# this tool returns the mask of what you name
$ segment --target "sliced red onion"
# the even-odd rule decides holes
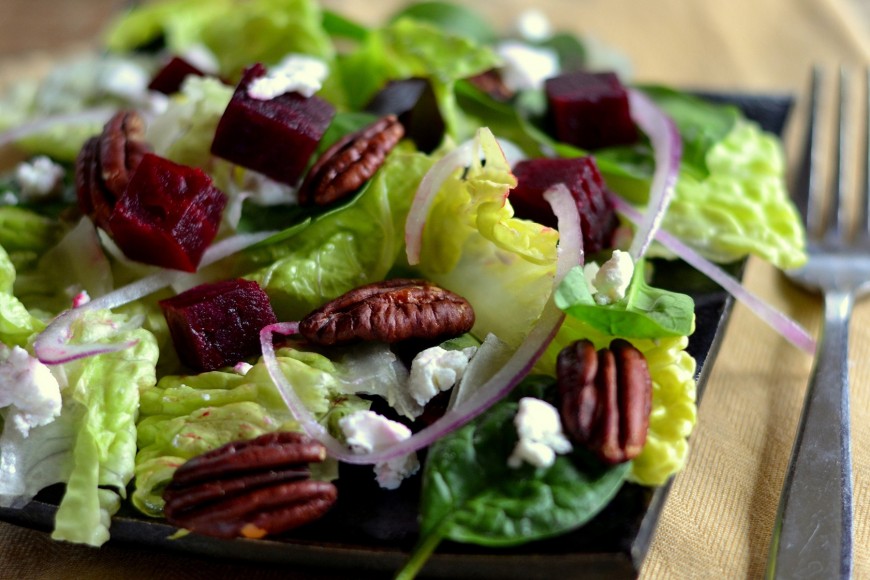
[[[551,294],[537,322],[525,339],[500,370],[456,408],[450,410],[432,424],[409,438],[384,449],[367,453],[355,453],[328,433],[303,404],[281,371],[272,345],[272,333],[288,335],[298,332],[298,323],[280,323],[265,327],[260,334],[263,356],[268,372],[289,408],[306,433],[321,442],[333,457],[344,462],[358,464],[378,464],[400,458],[428,446],[471,421],[507,395],[530,371],[555,336],[564,318],[564,313],[554,305]],[[577,206],[566,187],[557,186],[548,191],[546,197],[557,217],[560,231],[572,234],[560,234],[560,244],[553,287],[554,291],[567,271],[582,262],[582,234]]]
[[[58,315],[36,339],[34,343],[34,352],[42,364],[61,364],[90,356],[120,351],[135,345],[137,341],[123,341],[115,343],[69,344],[71,336],[71,325],[87,311],[101,309],[112,309],[132,302],[170,285],[180,278],[196,275],[174,270],[164,270],[115,290],[76,308],[65,311]],[[241,234],[224,239],[208,248],[204,254],[199,266],[204,267],[230,256],[271,236],[275,232],[265,232],[253,234]]]
[[[423,232],[431,206],[443,183],[458,169],[466,167],[472,163],[478,140],[475,138],[464,143],[448,153],[433,165],[423,178],[417,190],[406,220],[405,233],[406,254],[409,264],[414,265],[419,263],[422,244]]]
[[[118,109],[107,107],[100,107],[69,114],[65,114],[43,117],[39,119],[19,125],[0,134],[0,148],[7,146],[27,137],[53,129],[58,126],[92,124],[105,124]]]
[[[638,261],[645,253],[661,223],[672,198],[678,175],[682,153],[682,142],[678,131],[672,120],[644,94],[634,89],[629,89],[628,93],[631,115],[636,124],[646,133],[652,144],[655,160],[655,168],[646,213],[635,234],[629,252],[634,262]]]
[[[799,348],[810,354],[815,353],[816,343],[812,336],[798,323],[765,302],[745,287],[741,283],[719,267],[702,256],[665,230],[659,230],[656,234],[656,238],[660,243],[696,269],[718,284],[753,312],[763,321],[779,333],[787,340]],[[617,210],[637,225],[643,219],[641,213],[616,194],[611,193],[611,198]]]

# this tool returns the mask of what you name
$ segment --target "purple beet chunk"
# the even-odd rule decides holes
[[[366,111],[381,116],[395,114],[405,130],[405,136],[413,141],[420,151],[430,153],[440,145],[445,131],[445,124],[439,108],[431,85],[427,79],[419,78],[390,81],[380,92],[375,95],[365,108]]]
[[[335,109],[331,104],[315,96],[306,98],[297,93],[286,93],[269,100],[258,100],[248,96],[247,88],[254,80],[266,74],[266,69],[259,63],[247,69],[218,125],[211,149],[213,154],[237,164],[264,174],[279,182],[294,185],[304,172],[313,153],[335,114]]]
[[[618,221],[612,204],[605,194],[606,190],[602,177],[592,157],[577,158],[544,158],[521,161],[514,167],[513,171],[518,181],[517,187],[510,192],[509,199],[518,217],[526,218],[551,227],[556,227],[556,219],[549,204],[543,197],[544,192],[556,183],[565,183],[577,205],[580,215],[584,247],[586,254],[597,252],[612,246],[612,240]]]
[[[169,95],[173,94],[179,91],[184,80],[188,75],[201,76],[205,76],[205,73],[182,58],[174,55],[156,74],[152,79],[148,87],[149,89]]]
[[[125,192],[116,204],[109,221],[109,231],[114,241],[129,258],[149,264],[191,272],[195,271],[205,250],[215,237],[227,199],[225,195],[213,186],[210,178],[199,169],[177,164],[153,154],[146,154],[133,174]]]
[[[589,150],[612,146],[631,144],[637,140],[637,129],[631,117],[627,92],[614,73],[594,73],[579,71],[548,79],[545,83],[548,104],[547,117],[551,129],[558,140]]]
[[[239,279],[233,279],[197,286],[176,296],[159,302],[167,322],[177,352],[181,361],[189,367],[201,371],[207,371],[234,365],[248,357],[260,354],[259,332],[265,326],[277,322],[267,295],[256,282]]]

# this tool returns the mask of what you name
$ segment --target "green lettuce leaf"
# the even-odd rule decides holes
[[[418,184],[433,161],[425,155],[396,149],[388,157],[384,165],[353,200],[321,216],[309,223],[278,236],[277,241],[266,242],[251,250],[248,255],[254,265],[265,264],[247,277],[259,283],[269,295],[276,314],[283,319],[299,319],[323,303],[360,285],[382,279],[393,266],[403,246],[405,220]]]
[[[158,350],[150,333],[134,327],[126,316],[112,314],[107,311],[85,311],[72,325],[70,342],[74,344],[133,339],[135,345],[126,350],[94,356],[52,367],[52,371],[65,387],[62,392],[63,404],[60,417],[51,423],[33,428],[25,439],[7,425],[0,439],[0,500],[5,505],[16,505],[27,501],[43,487],[59,482],[66,482],[66,490],[57,511],[52,538],[98,546],[107,541],[110,516],[120,507],[120,499],[126,497],[126,487],[132,477],[136,450],[135,420],[139,402],[139,393],[154,385]]]
[[[465,297],[475,309],[476,319],[473,332],[479,339],[491,333],[514,349],[522,341],[537,318],[551,292],[555,267],[558,232],[533,222],[515,218],[506,194],[517,183],[492,132],[482,128],[477,135],[477,151],[472,154],[472,165],[464,171],[460,169],[444,183],[433,203],[426,221],[419,268],[428,279]]]
[[[262,362],[258,362],[245,374],[222,370],[193,375],[171,375],[162,378],[155,388],[143,393],[140,408],[140,420],[137,427],[139,452],[136,458],[136,480],[131,502],[143,513],[157,517],[162,515],[163,502],[161,494],[176,468],[191,458],[236,440],[253,438],[265,433],[281,430],[299,431],[299,426],[283,402]],[[282,370],[310,411],[336,434],[338,421],[346,414],[368,408],[369,402],[352,395],[345,378],[345,368],[321,355],[283,347],[276,352]],[[325,469],[334,469],[334,464]]]
[[[403,17],[381,29],[371,31],[355,51],[338,59],[339,74],[348,98],[348,105],[355,110],[362,109],[368,102],[388,81],[416,77],[426,77],[431,83],[449,134],[455,139],[462,140],[470,136],[469,127],[463,124],[454,93],[454,83],[458,80],[483,72],[498,64],[498,57],[490,50],[465,37],[452,35],[428,23]]]
[[[322,27],[320,7],[312,0],[183,0],[170,2],[155,2],[138,8],[120,17],[109,30],[106,40],[108,48],[115,51],[129,51],[162,38],[169,50],[179,54],[196,45],[204,45],[217,57],[221,74],[235,80],[239,78],[244,67],[259,62],[269,65],[277,64],[288,53],[304,53],[331,60],[334,54],[332,43]]]
[[[5,249],[0,244],[0,342],[8,346],[26,346],[35,334],[43,330],[45,326],[41,320],[31,314],[18,298],[13,295],[12,290],[16,275],[15,269]]]
[[[594,299],[589,290],[582,267],[575,267],[568,273],[560,284],[555,296],[555,304],[570,316],[578,319],[606,335],[623,337],[655,339],[670,336],[688,336],[692,332],[694,324],[694,301],[687,295],[652,287],[645,282],[643,274],[643,262],[636,265],[625,299],[611,304],[600,305]]]

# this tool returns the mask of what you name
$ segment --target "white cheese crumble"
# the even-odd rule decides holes
[[[253,365],[244,361],[240,361],[233,367],[233,371],[237,374],[244,376],[253,368]]]
[[[526,40],[534,42],[538,42],[546,40],[552,36],[553,32],[551,24],[545,13],[538,9],[532,9],[524,10],[516,20],[515,26],[516,30],[520,37]]]
[[[447,350],[439,346],[435,346],[424,350],[417,354],[412,362],[408,384],[408,389],[412,397],[419,405],[424,406],[439,393],[449,389],[457,384],[478,347],[471,347],[461,350]]]
[[[150,81],[149,74],[140,66],[131,62],[118,60],[107,63],[98,75],[96,82],[98,89],[107,94],[115,96],[134,102],[143,100],[148,91],[147,87]]]
[[[550,404],[542,400],[531,397],[524,397],[519,402],[519,408],[514,420],[519,439],[508,461],[509,467],[518,468],[525,462],[536,467],[548,467],[553,465],[557,453],[562,454],[570,452],[573,448],[563,432],[558,411]]]
[[[209,48],[202,44],[194,44],[185,50],[181,56],[187,62],[205,74],[217,74],[219,70],[219,64],[216,56]]]
[[[60,415],[62,402],[59,383],[46,366],[18,345],[10,349],[5,349],[0,355],[5,358],[0,364],[0,408],[10,407],[10,412],[5,418],[26,438],[31,428],[47,424]]]
[[[287,57],[264,76],[256,79],[248,86],[247,93],[249,97],[259,100],[269,100],[289,92],[296,92],[308,98],[314,95],[321,87],[329,72],[325,62],[317,58],[306,55],[293,54]]]
[[[542,88],[546,79],[556,76],[559,72],[559,63],[558,56],[553,50],[532,46],[522,42],[514,41],[506,41],[501,43],[495,48],[504,65],[500,68],[502,79],[506,87],[514,91],[527,90],[534,90]]]
[[[64,176],[64,169],[46,156],[38,156],[29,162],[23,162],[18,164],[15,171],[15,178],[21,189],[21,199],[26,200],[33,200],[45,198],[59,191],[59,186]]]
[[[614,250],[611,258],[600,266],[592,262],[584,265],[584,276],[589,290],[597,304],[604,305],[615,303],[623,299],[630,284],[634,271],[634,263],[629,253],[621,250]]]
[[[339,424],[348,445],[354,452],[360,454],[378,451],[405,440],[411,436],[411,430],[404,425],[371,411],[358,411],[341,418]],[[419,470],[420,465],[415,452],[383,463],[376,464],[374,468],[377,482],[384,489],[397,489],[404,479],[414,474]]]

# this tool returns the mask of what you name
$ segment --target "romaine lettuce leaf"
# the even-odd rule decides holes
[[[170,2],[155,2],[123,15],[111,28],[106,39],[107,46],[113,51],[130,51],[156,40],[163,39],[168,49],[180,55],[195,45],[204,45],[217,57],[222,75],[234,80],[239,78],[244,67],[259,61],[267,65],[277,64],[288,53],[303,53],[321,57],[328,61],[333,57],[334,49],[321,24],[321,13],[318,4],[311,0],[183,0]]]
[[[259,283],[269,295],[277,317],[284,319],[299,319],[323,303],[363,284],[382,279],[394,264],[403,245],[405,219],[418,184],[433,162],[428,156],[396,149],[390,154],[382,167],[353,200],[323,215],[304,226],[295,228],[271,242],[267,241],[247,253],[254,265],[265,265],[247,276]]]
[[[34,335],[44,329],[45,325],[41,320],[31,314],[23,304],[13,295],[12,290],[16,275],[15,269],[8,255],[2,245],[0,245],[0,342],[8,346],[26,346]]]
[[[171,479],[175,469],[189,459],[235,440],[254,438],[264,433],[280,430],[299,431],[299,426],[279,395],[261,360],[245,374],[221,370],[188,376],[174,375],[163,377],[155,388],[142,393],[138,430],[139,453],[136,458],[136,482],[131,502],[146,515],[162,516],[162,490]],[[322,355],[282,347],[276,352],[280,366],[309,410],[335,434],[338,420],[351,412],[368,409],[370,403],[356,396],[344,377],[353,375],[339,363],[334,363]]]
[[[506,193],[517,183],[492,133],[484,128],[478,132],[478,152],[472,155],[472,165],[464,171],[460,169],[443,184],[433,203],[426,221],[419,268],[430,280],[465,297],[475,309],[476,320],[473,332],[479,339],[491,333],[514,349],[522,341],[537,318],[551,292],[555,267],[558,232],[530,221],[515,218]]]
[[[141,391],[154,385],[158,351],[152,336],[145,330],[128,327],[128,317],[103,311],[86,311],[72,324],[70,342],[74,344],[118,340],[135,340],[136,344],[129,349],[95,356],[52,367],[52,372],[65,387],[62,392],[63,405],[60,417],[51,423],[31,429],[28,437],[22,437],[9,425],[5,426],[0,442],[0,501],[5,505],[20,505],[33,497],[41,488],[56,482],[66,482],[66,491],[57,511],[53,538],[99,546],[108,539],[109,518],[119,507],[133,473],[136,444],[135,420]]]

